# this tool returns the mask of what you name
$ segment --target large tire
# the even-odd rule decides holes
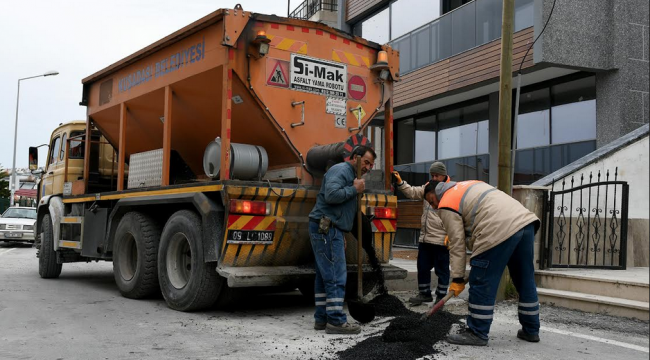
[[[179,311],[193,311],[207,308],[213,305],[217,299],[222,288],[226,286],[225,279],[216,273],[216,263],[208,263],[204,261],[202,237],[202,226],[199,216],[190,210],[181,210],[172,215],[165,225],[162,235],[158,256],[158,266],[161,291],[169,307]]]
[[[113,246],[113,267],[115,281],[121,294],[127,298],[138,299],[150,296],[159,290],[157,255],[161,231],[158,225],[151,217],[139,212],[128,212],[121,220],[116,230]]]
[[[51,218],[49,214],[46,214],[41,221],[41,227],[42,231],[41,238],[41,243],[39,255],[39,275],[43,278],[57,278],[61,274],[62,268],[62,264],[58,264],[56,253],[54,250],[52,226]]]

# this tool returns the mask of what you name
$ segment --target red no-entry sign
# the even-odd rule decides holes
[[[366,88],[366,83],[364,79],[359,76],[355,75],[349,78],[348,85],[348,91],[349,97],[355,100],[361,100],[365,98],[367,89]]]

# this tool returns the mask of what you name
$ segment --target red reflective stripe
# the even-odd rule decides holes
[[[323,36],[321,35],[323,35],[323,31],[321,30],[316,30],[316,34],[319,35]]]
[[[303,26],[302,31],[304,33],[309,33],[309,28],[304,28]]]
[[[241,230],[255,230],[255,228],[259,223],[263,221],[265,217],[263,216],[254,216],[248,223],[243,226]]]
[[[229,228],[242,216],[240,215],[230,215],[228,218],[228,228]]]
[[[356,47],[360,49],[363,49],[363,45],[359,44],[356,44]]]
[[[264,230],[275,230],[276,228],[276,220],[273,220],[273,222],[267,226],[268,227]]]
[[[289,31],[293,31],[295,30],[294,26],[288,25],[287,26],[287,30]]]
[[[330,34],[330,38],[334,40],[338,39],[337,38],[337,36],[333,34]]]
[[[343,39],[343,43],[349,45],[350,45],[350,41],[346,39]]]
[[[376,227],[379,232],[387,232],[387,231],[381,220],[373,220],[373,223]]]
[[[279,24],[271,24],[271,28],[274,29],[278,29],[280,28]]]

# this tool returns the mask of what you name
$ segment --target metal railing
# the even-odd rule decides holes
[[[320,11],[327,11],[336,12],[338,9],[338,4],[336,0],[306,0],[298,6],[294,11],[290,13],[289,18],[295,18],[305,20],[309,20],[313,15]]]
[[[545,206],[542,230],[542,246],[540,264],[545,267],[558,268],[585,268],[626,269],[629,191],[629,185],[623,181],[617,181],[618,168],[616,168],[613,181],[610,181],[610,173],[608,169],[603,182],[600,170],[594,179],[593,173],[589,173],[588,184],[583,173],[580,177],[580,185],[576,184],[577,180],[572,176],[570,182],[570,188],[567,188],[567,180],[563,179],[560,190],[554,190],[554,182]]]
[[[400,74],[404,74],[456,55],[460,53],[495,40],[501,38],[502,10],[502,0],[476,0],[459,7],[416,29],[389,42],[391,46],[400,52]],[[533,0],[515,0],[515,15],[514,32],[534,26],[533,7]]]

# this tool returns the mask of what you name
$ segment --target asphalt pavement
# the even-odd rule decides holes
[[[247,293],[231,309],[184,313],[168,309],[161,296],[143,300],[132,300],[121,297],[114,283],[111,263],[101,262],[65,264],[60,278],[44,280],[39,277],[36,250],[27,245],[0,242],[0,359],[273,359],[337,359],[336,352],[344,350],[369,337],[381,334],[391,318],[378,318],[363,327],[360,336],[332,336],[313,330],[313,303],[295,291],[280,293],[265,289]],[[516,303],[498,303],[488,348],[460,347],[441,342],[434,346],[439,352],[434,359],[649,359],[648,322],[591,314],[545,306],[541,309],[542,327],[540,344],[527,343],[515,338],[518,327]],[[466,301],[454,298],[444,310],[460,314],[467,314]],[[413,292],[394,292],[404,301]],[[415,311],[426,311],[427,305],[410,308]]]

